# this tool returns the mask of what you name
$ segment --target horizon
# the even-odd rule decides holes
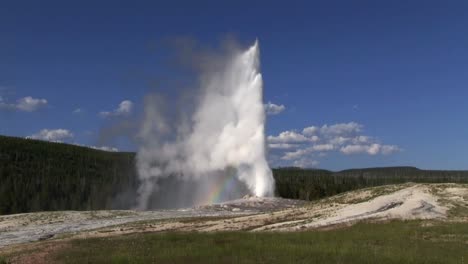
[[[407,168],[428,171],[468,171],[468,170],[452,170],[434,169],[430,169],[412,166],[398,165],[393,166],[371,167],[352,167],[339,170],[332,170],[324,168],[316,167],[299,167],[293,166],[275,167],[271,167],[271,169],[287,169],[292,168],[290,169],[313,170],[323,170],[331,172],[339,172],[349,170],[363,170],[372,169],[403,168]],[[92,150],[118,154],[132,154],[136,155],[138,153],[134,151],[126,151],[103,149],[98,147],[76,144],[68,142],[52,141],[48,140],[18,137],[12,136],[0,135],[0,137],[8,137],[12,138],[29,140],[48,143],[61,144],[67,145],[75,147],[79,147],[88,149]]]
[[[193,74],[173,65],[179,62],[172,58],[174,47],[166,44],[169,38],[183,45],[206,51],[222,49],[225,40],[230,39],[243,48],[258,39],[261,53],[260,63],[264,86],[263,98],[267,115],[266,131],[269,164],[273,168],[292,166],[338,171],[349,168],[362,168],[408,166],[427,169],[454,170],[468,170],[465,159],[468,155],[468,125],[465,121],[467,112],[465,100],[468,96],[467,82],[468,36],[461,34],[468,25],[468,19],[463,12],[468,6],[465,2],[414,1],[410,3],[399,1],[389,3],[365,1],[360,5],[340,1],[307,3],[298,1],[283,5],[261,2],[220,4],[214,1],[206,1],[201,4],[185,3],[183,9],[178,1],[164,4],[141,2],[135,5],[128,2],[97,2],[64,3],[57,1],[6,3],[0,12],[2,38],[0,49],[0,135],[37,139],[136,152],[137,146],[135,135],[142,113],[144,96],[150,92],[173,94],[193,78]],[[175,99],[167,104],[175,105]]]

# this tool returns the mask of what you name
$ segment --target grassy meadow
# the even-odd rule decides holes
[[[362,223],[349,227],[325,231],[311,231],[283,233],[222,232],[218,233],[143,233],[113,237],[80,239],[57,243],[66,243],[61,248],[48,256],[52,263],[461,263],[468,261],[468,224],[421,221],[394,221],[387,223]]]

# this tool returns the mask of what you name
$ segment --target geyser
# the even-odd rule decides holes
[[[141,185],[139,189],[138,208],[142,210],[152,208],[163,207],[167,208],[189,206],[238,198],[246,194],[252,194],[258,196],[272,196],[274,192],[274,182],[271,171],[265,157],[265,137],[264,133],[265,115],[263,103],[263,83],[259,68],[259,46],[257,40],[254,45],[245,50],[233,49],[215,59],[211,57],[203,62],[211,60],[212,67],[205,67],[198,77],[198,87],[193,104],[193,109],[178,114],[177,118],[173,115],[168,115],[165,107],[166,101],[160,96],[155,95],[147,96],[145,103],[145,114],[140,132],[141,144],[137,156],[137,167]]]

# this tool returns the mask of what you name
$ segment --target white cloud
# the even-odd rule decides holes
[[[353,137],[353,142],[356,143],[367,143],[371,142],[372,139],[370,137],[366,136],[365,136],[359,135],[361,136],[358,136],[354,138]]]
[[[267,139],[269,143],[287,143],[310,142],[314,142],[325,141],[332,144],[341,145],[349,141],[358,142],[367,142],[370,138],[359,134],[362,130],[363,126],[359,124],[354,122],[348,123],[341,123],[328,126],[329,125],[323,125],[322,127],[312,126],[304,128],[301,133],[292,130],[288,131],[281,132],[278,136],[268,136]]]
[[[73,133],[70,131],[66,129],[42,129],[41,131],[27,138],[43,140],[47,141],[60,142],[64,140],[70,139],[74,137]]]
[[[319,137],[314,135],[315,136],[311,136],[309,139],[310,141],[315,142],[317,142],[321,139]]]
[[[314,126],[309,126],[311,127],[307,127],[303,129],[302,133],[307,136],[311,136],[316,134],[320,129],[318,127]]]
[[[365,145],[348,145],[346,146],[341,148],[340,151],[343,153],[348,155],[353,154],[359,154],[368,152],[368,151],[370,147]]]
[[[268,147],[272,149],[288,149],[297,147],[297,145],[296,144],[280,143],[271,143],[267,145],[269,146]]]
[[[298,150],[286,152],[281,158],[283,160],[294,160],[304,156],[310,153],[311,153],[310,149],[296,149]]]
[[[354,122],[342,123],[329,125],[317,126],[310,126],[303,129],[301,133],[293,130],[281,132],[278,136],[267,136],[269,148],[283,161],[293,165],[304,164],[306,160],[313,161],[317,158],[327,156],[328,153],[339,153],[347,155],[360,154],[364,154],[373,156],[378,155],[387,155],[401,151],[399,147],[395,145],[388,145],[382,144],[375,138],[362,134],[363,129],[363,125]]]
[[[341,152],[347,155],[358,154],[363,154],[376,155],[380,154],[387,155],[397,152],[401,150],[399,147],[392,145],[383,145],[376,143],[372,143],[374,144],[366,145],[348,145],[341,148],[340,151]]]
[[[266,113],[269,115],[275,115],[280,113],[284,111],[287,108],[283,105],[279,105],[269,102],[268,103],[264,105]]]
[[[352,138],[345,137],[339,136],[335,137],[333,137],[330,139],[329,140],[330,143],[336,145],[342,145],[352,140]]]
[[[329,143],[327,144],[321,144],[312,146],[311,149],[314,151],[321,152],[326,151],[330,151],[335,149],[333,148],[335,148],[333,144],[329,144]]]
[[[376,143],[373,144],[368,146],[367,153],[370,155],[375,155],[379,154],[381,147],[381,145]]]
[[[28,96],[20,99],[17,102],[16,108],[23,111],[31,112],[36,110],[44,106],[48,103],[46,99],[39,99]]]
[[[133,103],[132,102],[128,100],[123,100],[119,105],[118,110],[117,108],[116,113],[121,114],[127,114],[131,112],[133,107]]]
[[[104,118],[114,116],[123,116],[128,115],[132,112],[133,108],[133,102],[132,102],[129,100],[123,100],[116,109],[112,111],[103,111],[99,113],[100,116]]]
[[[320,132],[323,134],[330,135],[349,135],[358,133],[362,131],[363,126],[357,123],[353,122],[348,122],[350,123],[343,123],[331,125],[332,126],[325,125],[320,128]]]
[[[30,96],[29,96],[18,99],[16,103],[9,103],[5,102],[3,98],[0,98],[0,108],[11,110],[14,110],[28,112],[33,112],[47,105],[48,103],[49,102],[45,99],[34,98]]]
[[[278,136],[268,136],[267,138],[268,142],[273,143],[292,143],[305,142],[310,140],[310,139],[301,134],[294,131],[283,131],[285,132],[281,132]]]
[[[349,140],[350,137],[354,137],[359,134],[362,130],[363,126],[355,122],[350,122],[348,123],[341,123],[330,125],[326,124],[320,127],[318,126],[311,126],[307,127],[302,130],[302,134],[308,137],[315,137],[313,136],[324,138],[335,138],[343,140]]]

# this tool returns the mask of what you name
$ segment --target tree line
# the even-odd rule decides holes
[[[296,168],[282,168],[274,170],[274,175],[276,186],[276,191],[279,196],[293,199],[314,200],[338,194],[344,192],[369,187],[410,182],[421,183],[468,183],[468,171],[430,170],[423,170],[413,167],[384,167],[380,168],[353,169],[336,172],[325,170],[304,169]]]
[[[128,208],[132,206],[131,202],[125,197],[133,197],[138,185],[134,163],[134,153],[123,153],[107,152],[73,145],[10,137],[0,136],[0,214],[4,214],[39,211],[66,210],[88,210],[110,208],[116,209],[121,208]]]
[[[124,209],[133,208],[139,182],[135,168],[135,153],[125,152],[108,152],[74,145],[11,137],[0,136],[0,214],[7,214],[40,211],[69,210]],[[286,198],[313,200],[364,187],[410,182],[451,182],[464,183],[468,182],[468,171],[451,171],[421,170],[411,167],[393,167],[389,168],[354,169],[337,172],[323,170],[292,168],[280,168],[272,170],[276,183],[276,195]]]

